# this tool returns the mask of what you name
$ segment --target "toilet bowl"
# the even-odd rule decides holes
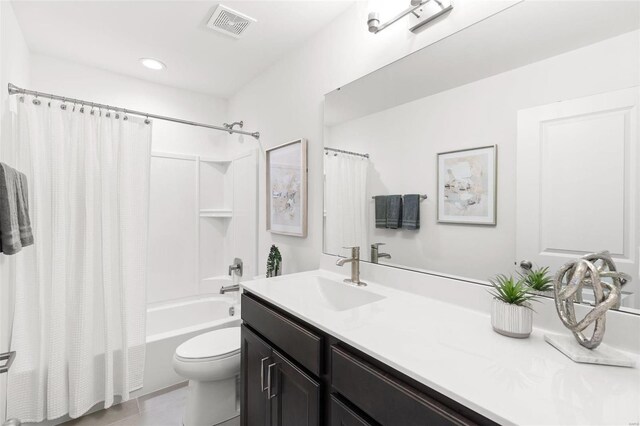
[[[185,426],[215,425],[226,421],[239,415],[239,391],[238,387],[240,370],[240,350],[241,340],[240,327],[230,327],[205,333],[190,339],[179,346],[174,354],[173,365],[176,372],[183,377],[189,380],[189,392],[183,422]]]

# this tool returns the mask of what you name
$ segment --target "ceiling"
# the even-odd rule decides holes
[[[159,83],[222,97],[229,97],[288,52],[297,47],[354,3],[346,0],[337,1],[223,1],[224,5],[257,19],[239,40],[206,28],[206,23],[219,1],[35,1],[15,0],[13,6],[27,43],[32,52],[44,54]],[[158,58],[168,66],[164,71],[152,71],[143,67],[137,60],[142,57]]]

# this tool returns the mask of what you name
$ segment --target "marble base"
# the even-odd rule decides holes
[[[634,359],[623,353],[603,343],[593,350],[585,348],[578,343],[573,336],[555,335],[544,335],[546,341],[575,362],[617,366],[626,367],[635,367],[636,363]]]

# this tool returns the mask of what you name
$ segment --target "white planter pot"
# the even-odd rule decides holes
[[[494,297],[492,302],[491,317],[492,328],[498,333],[509,337],[520,338],[526,338],[532,333],[533,311],[529,302],[522,306],[508,304]]]

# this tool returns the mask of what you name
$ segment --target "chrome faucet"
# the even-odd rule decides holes
[[[386,244],[384,243],[374,243],[372,244],[371,245],[371,262],[376,264],[379,263],[379,259],[382,258],[387,258],[391,259],[391,255],[387,253],[380,253],[379,250],[379,246],[384,245]]]
[[[359,286],[366,286],[366,283],[362,282],[359,277],[360,273],[359,263],[360,259],[360,247],[344,247],[351,250],[351,258],[347,258],[343,257],[339,258],[336,262],[336,266],[344,266],[345,263],[351,263],[351,278],[343,280],[346,283],[353,284]]]
[[[220,294],[224,294],[228,292],[240,291],[240,287],[239,283],[234,285],[222,286],[220,289]]]

